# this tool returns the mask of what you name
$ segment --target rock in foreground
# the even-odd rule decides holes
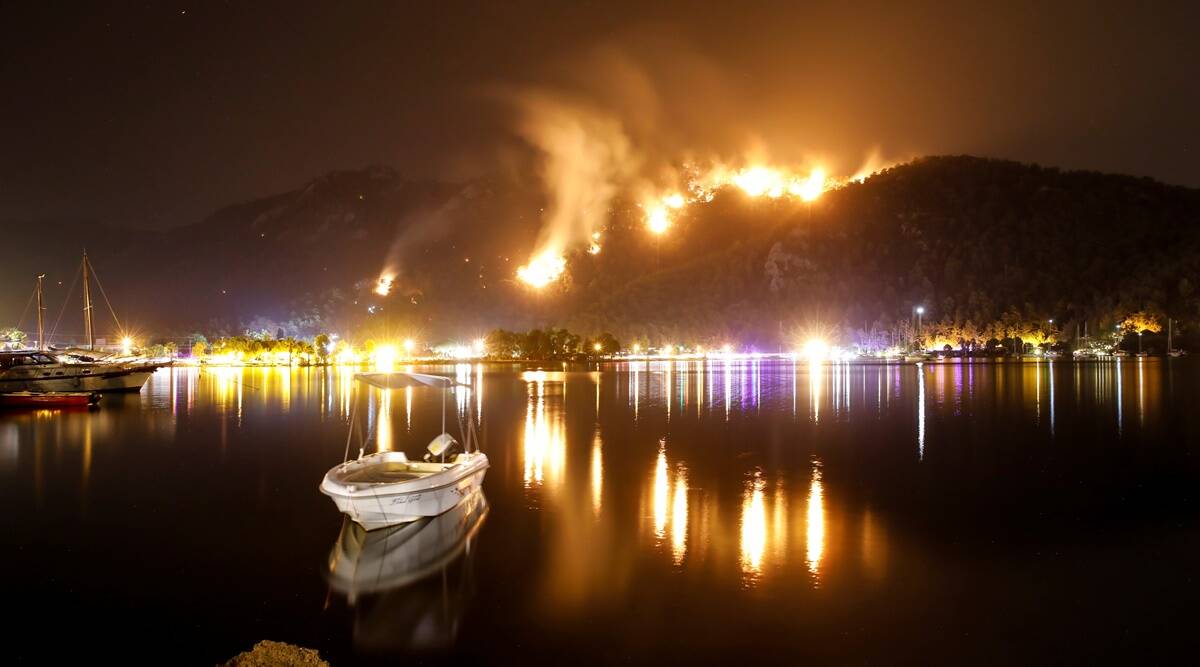
[[[241,653],[225,663],[225,667],[267,667],[298,666],[329,667],[329,663],[321,659],[318,651],[281,642],[265,640],[259,642],[249,651]]]

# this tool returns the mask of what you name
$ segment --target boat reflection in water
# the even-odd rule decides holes
[[[448,512],[409,523],[368,532],[348,518],[344,520],[341,532],[329,556],[327,580],[333,591],[344,596],[355,612],[353,637],[356,649],[368,653],[390,653],[412,650],[433,650],[451,647],[458,633],[460,620],[473,588],[473,542],[490,509],[481,489],[477,490]]]

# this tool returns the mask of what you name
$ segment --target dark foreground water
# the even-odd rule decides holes
[[[50,662],[62,656],[116,657],[128,663],[215,664],[267,637],[313,647],[336,665],[368,662],[610,663],[614,662],[1063,663],[1194,661],[1199,590],[1200,363],[1137,359],[1120,363],[810,367],[776,362],[661,362],[531,374],[511,365],[440,367],[479,389],[452,399],[451,411],[476,415],[491,462],[482,498],[408,532],[362,535],[316,489],[324,471],[341,460],[353,401],[377,441],[415,453],[439,430],[440,400],[435,392],[356,388],[350,370],[163,369],[139,395],[106,397],[98,412],[8,412],[0,415],[4,661]]]

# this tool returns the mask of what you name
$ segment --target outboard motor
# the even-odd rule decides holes
[[[451,453],[454,448],[461,449],[457,440],[448,433],[442,433],[431,441],[427,447],[427,451],[423,458],[427,462],[439,457],[443,458]]]

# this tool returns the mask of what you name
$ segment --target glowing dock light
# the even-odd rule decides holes
[[[486,340],[481,338],[477,339],[473,342],[473,350],[477,356],[483,356],[486,351]]]
[[[821,361],[827,358],[829,354],[829,345],[823,340],[814,338],[806,341],[802,349],[801,355],[806,359],[810,361]]]
[[[641,350],[641,348],[640,344],[636,343],[635,342],[632,346],[632,352],[635,354],[639,354]]]
[[[599,352],[603,349],[601,343],[597,342],[593,344],[593,349],[595,352]]]
[[[376,348],[375,353],[375,366],[380,370],[391,370],[395,363],[397,356],[397,352],[394,346],[388,345],[384,345]]]
[[[130,354],[133,347],[134,342],[131,337],[126,336],[121,339],[121,345],[122,353],[126,355]]]
[[[674,353],[674,346],[669,344],[663,347],[663,356],[668,357],[672,356]]]
[[[406,339],[403,343],[403,347],[406,355],[411,356],[412,353],[415,347],[415,342],[411,339]]]

